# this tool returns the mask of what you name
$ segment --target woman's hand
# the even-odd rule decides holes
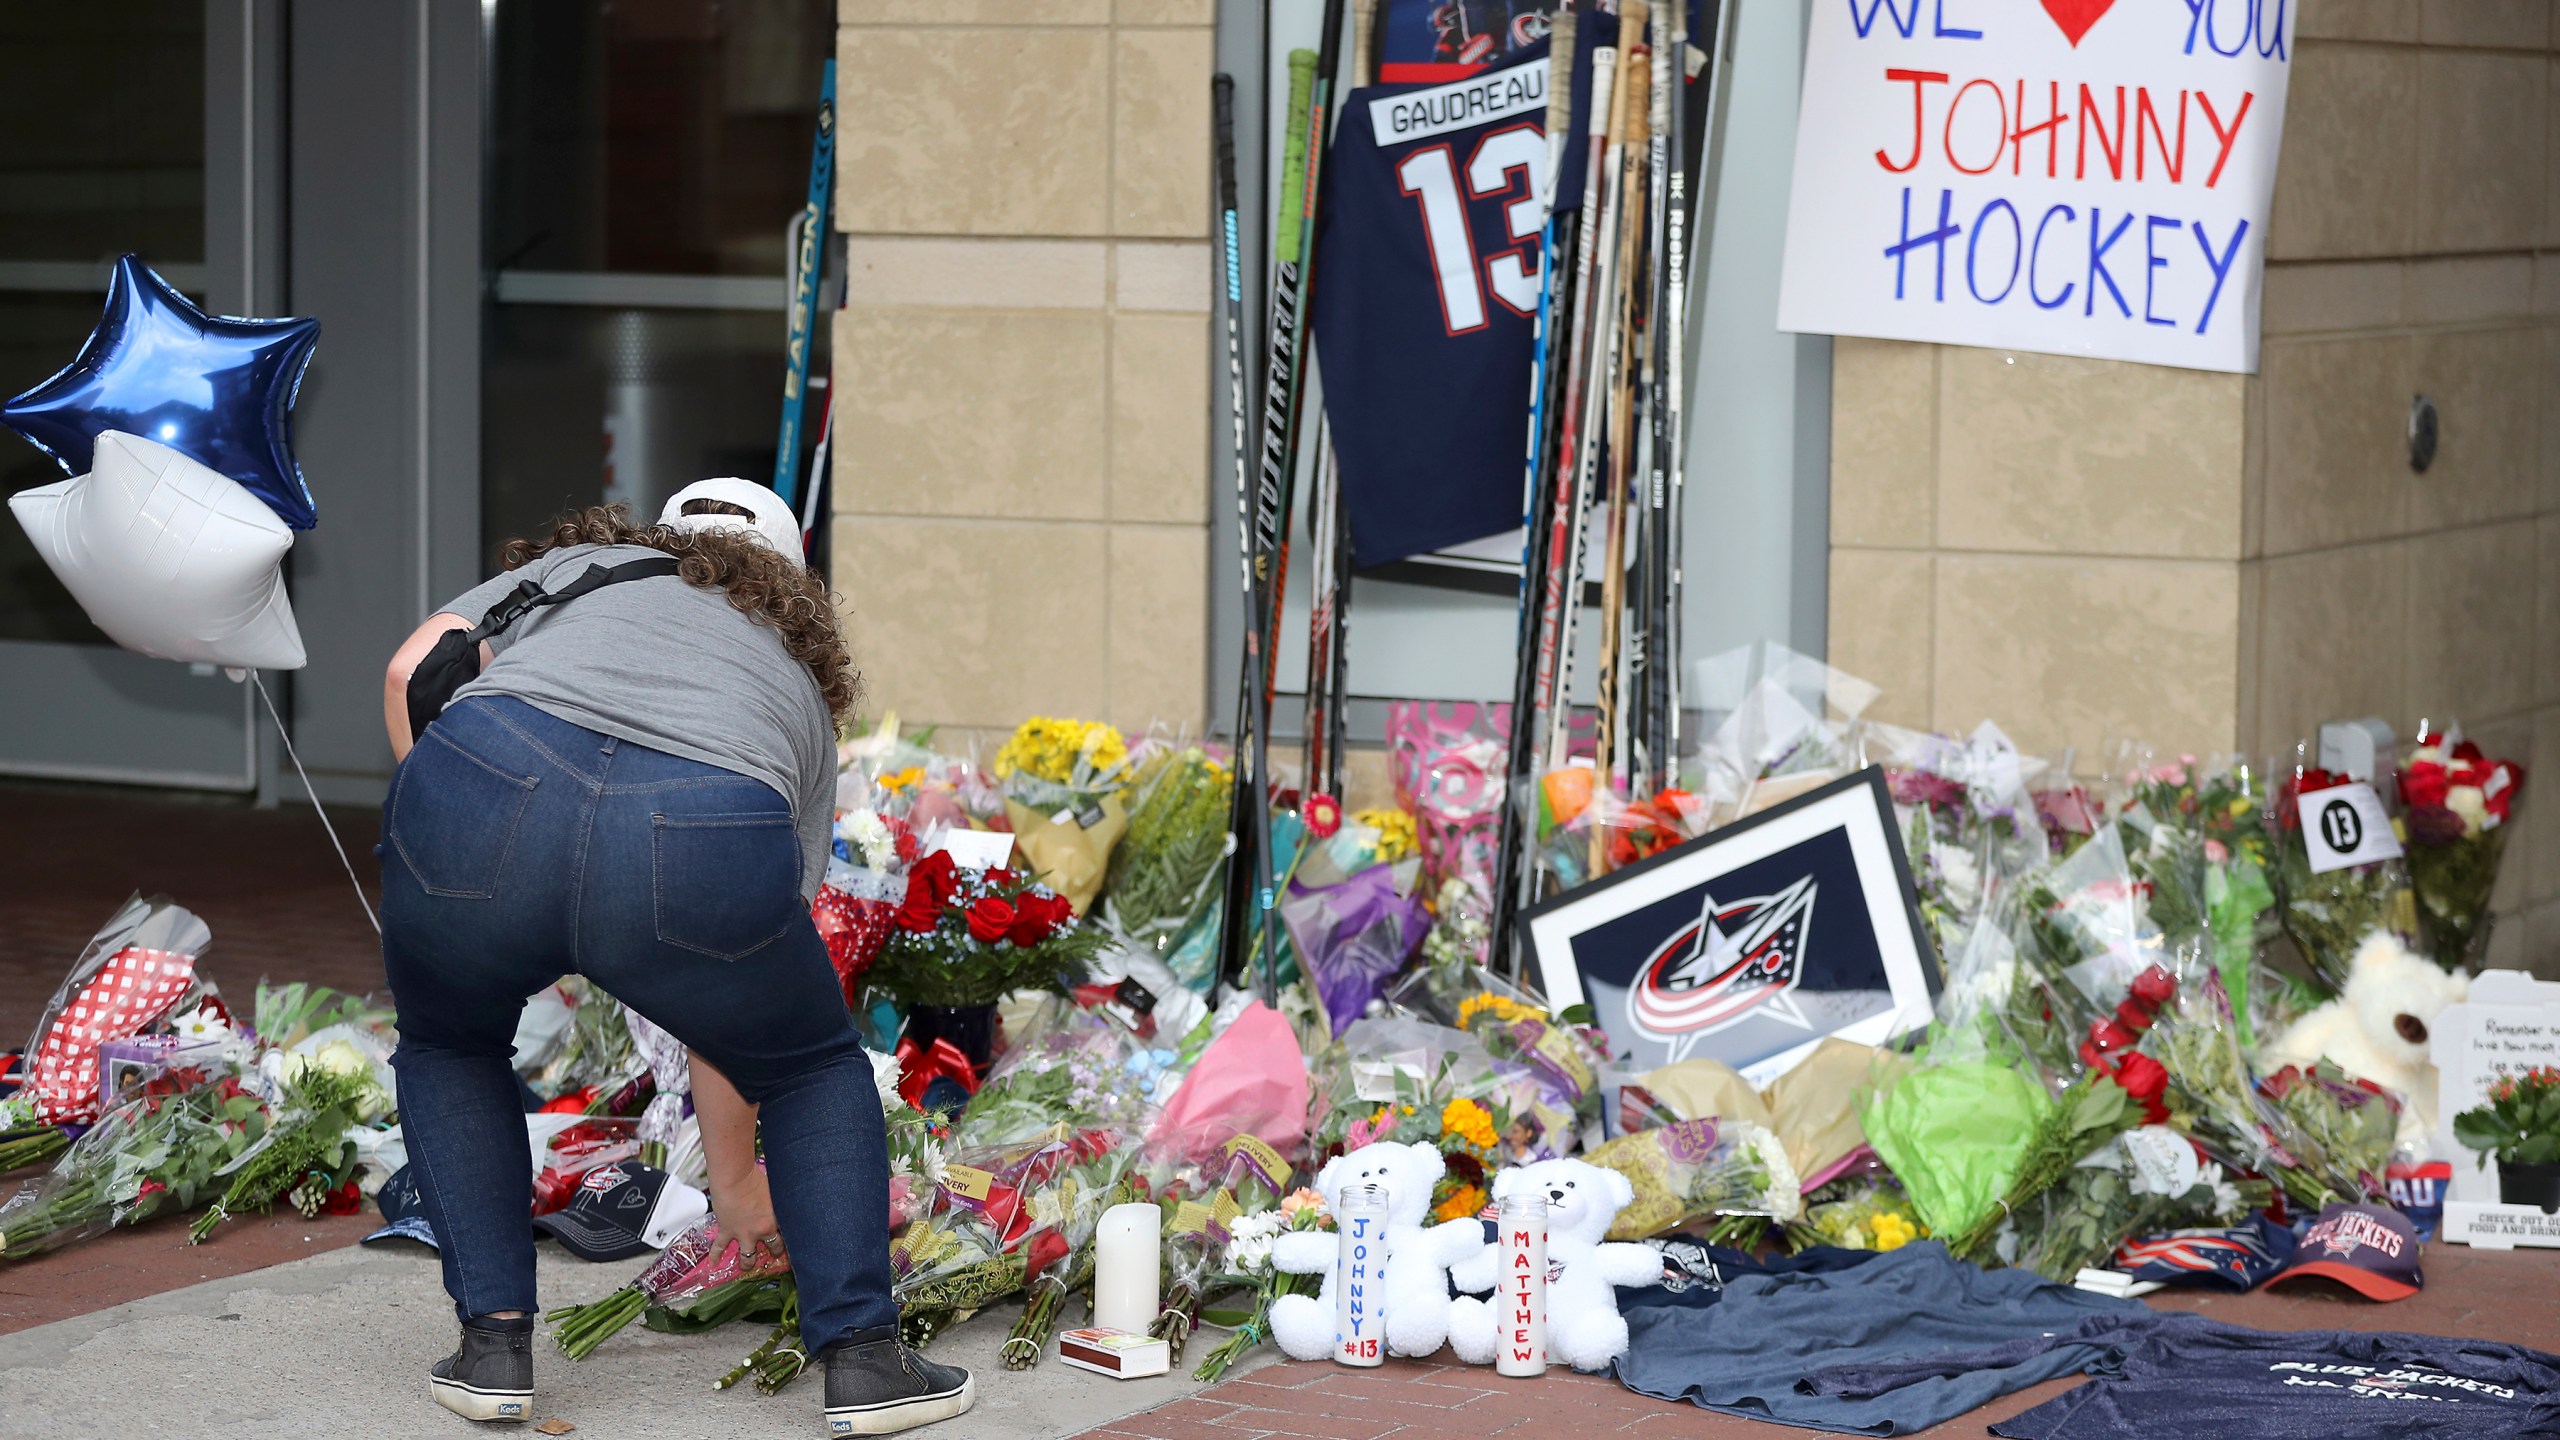
[[[688,1051],[690,1089],[704,1145],[713,1209],[718,1222],[715,1255],[735,1240],[757,1264],[786,1258],[765,1175],[756,1158],[756,1107],[749,1105],[721,1072],[698,1054]]]
[[[773,1210],[768,1182],[761,1167],[751,1166],[743,1175],[712,1179],[711,1200],[717,1224],[712,1253],[719,1254],[733,1241],[742,1248],[742,1258],[758,1267],[788,1259]]]

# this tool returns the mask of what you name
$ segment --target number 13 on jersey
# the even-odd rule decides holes
[[[1545,190],[1549,153],[1539,124],[1524,122],[1493,131],[1476,141],[1462,169],[1466,195],[1481,200],[1517,195],[1502,206],[1503,247],[1479,259],[1460,188],[1460,168],[1449,143],[1435,144],[1408,153],[1395,168],[1403,192],[1417,201],[1447,330],[1454,335],[1478,329],[1487,324],[1486,293],[1523,317],[1534,315],[1540,291],[1537,250],[1546,213]]]

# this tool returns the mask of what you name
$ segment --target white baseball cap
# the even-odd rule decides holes
[[[687,531],[734,530],[758,536],[772,548],[799,563],[805,557],[801,530],[789,504],[769,487],[736,476],[700,480],[681,489],[668,500],[657,522],[664,527]],[[723,514],[684,514],[684,506],[695,500],[719,501],[748,510],[754,518]]]

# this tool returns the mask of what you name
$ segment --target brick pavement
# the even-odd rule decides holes
[[[261,812],[236,799],[183,797],[114,787],[40,784],[0,781],[0,1050],[20,1046],[82,947],[130,894],[162,894],[196,912],[213,930],[203,968],[231,995],[245,1001],[261,977],[311,981],[358,994],[383,989],[378,943],[317,817],[305,804]],[[378,865],[371,852],[379,827],[378,810],[333,806],[331,817],[371,895],[378,891]]]
[[[1635,1394],[1610,1379],[1554,1370],[1534,1380],[1504,1379],[1488,1369],[1444,1363],[1394,1360],[1377,1369],[1359,1370],[1323,1362],[1286,1362],[1087,1433],[1080,1440],[1478,1440],[1499,1434],[1522,1440],[1591,1436],[1641,1436],[1645,1440],[1767,1440],[1790,1431]],[[2244,1296],[2201,1292],[2159,1292],[2149,1298],[2158,1306],[2207,1313],[2231,1323],[2278,1330],[2385,1329],[2502,1340],[2560,1353],[2560,1251],[2487,1252],[2456,1246],[2428,1246],[2423,1257],[2428,1288],[2403,1302],[2376,1305],[2319,1280]],[[1927,1437],[1983,1437],[1990,1423],[2038,1404],[2081,1382],[2075,1378],[2044,1383],[1924,1432]]]

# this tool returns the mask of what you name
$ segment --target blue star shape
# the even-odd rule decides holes
[[[77,476],[90,470],[95,437],[112,429],[169,446],[251,490],[293,529],[312,529],[317,510],[292,451],[291,408],[320,331],[317,320],[208,317],[133,254],[116,262],[102,319],[69,367],[0,407],[0,420]]]

